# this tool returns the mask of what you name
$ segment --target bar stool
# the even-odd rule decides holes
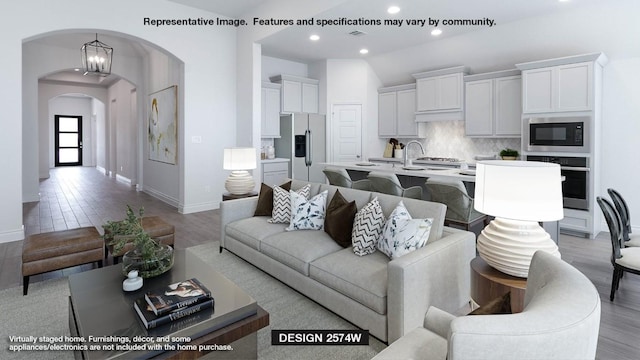
[[[368,174],[368,178],[371,183],[371,190],[376,192],[398,196],[422,200],[422,187],[418,186],[414,186],[407,188],[403,188],[398,178],[395,174],[386,172],[377,172],[373,171]]]
[[[482,220],[486,226],[489,222],[489,216],[479,212],[474,209],[474,199],[469,196],[463,182],[459,180],[452,180],[433,178],[428,178],[425,185],[430,195],[431,201],[442,203],[447,206],[445,218],[445,225],[449,226],[451,224],[462,226],[468,231],[473,226]]]
[[[631,235],[632,230],[631,227],[630,215],[628,206],[626,202],[619,192],[612,188],[608,188],[607,191],[612,200],[616,210],[619,216],[622,223],[621,231],[623,240],[624,247],[640,247],[640,235]]]
[[[370,189],[370,181],[367,179],[365,179],[354,181],[351,179],[346,169],[342,168],[334,167],[326,167],[323,171],[328,180],[330,184],[342,187],[357,189],[369,191]]]

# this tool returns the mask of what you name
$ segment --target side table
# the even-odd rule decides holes
[[[244,194],[239,195],[233,194],[227,192],[223,194],[222,199],[223,201],[230,200],[245,198],[257,196],[259,194],[256,192],[251,192]]]
[[[501,272],[488,265],[479,255],[471,261],[471,299],[481,306],[496,298],[501,296],[508,292],[511,292],[511,307],[513,313],[517,313],[522,312],[524,305],[524,298],[527,279],[512,276]]]

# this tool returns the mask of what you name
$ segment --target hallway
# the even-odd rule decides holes
[[[125,218],[126,205],[131,205],[136,213],[138,208],[144,207],[145,215],[157,215],[175,226],[175,248],[185,248],[216,239],[219,231],[219,211],[208,211],[185,215],[178,213],[177,209],[143,192],[139,192],[133,187],[106,176],[94,167],[58,167],[50,170],[50,178],[40,180],[40,202],[23,203],[23,219],[26,235],[90,226],[94,226],[102,233],[102,224],[109,220],[117,220]],[[22,285],[21,268],[21,253],[23,240],[0,244],[0,289]],[[92,264],[72,268],[34,276],[31,281],[34,282],[67,275],[74,272],[90,269]]]

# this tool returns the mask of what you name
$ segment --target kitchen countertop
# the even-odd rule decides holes
[[[261,163],[273,163],[284,162],[288,162],[291,160],[287,158],[275,158],[273,159],[261,159]]]
[[[439,177],[470,182],[475,182],[475,171],[471,170],[463,170],[456,168],[434,165],[419,164],[419,161],[415,160],[413,164],[422,168],[421,170],[407,170],[403,169],[401,163],[397,163],[393,162],[389,163],[359,162],[341,162],[323,163],[322,165],[341,167],[346,169],[369,172],[372,171],[381,171],[392,172],[398,175],[427,178],[432,177]],[[359,164],[371,164],[369,165],[357,165]],[[464,174],[466,171],[469,175]]]

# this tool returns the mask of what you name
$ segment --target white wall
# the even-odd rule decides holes
[[[113,166],[110,166],[110,171],[122,180],[136,184],[137,154],[138,135],[139,119],[131,115],[131,92],[136,89],[132,84],[124,80],[120,80],[109,87],[108,91],[109,117],[114,122],[110,122],[110,134],[108,138],[110,139],[111,159]],[[112,109],[116,110],[114,113]]]
[[[92,101],[92,116],[94,121],[94,125],[96,137],[95,143],[96,147],[96,158],[95,163],[98,168],[106,172],[107,167],[106,162],[106,113],[105,103],[94,98]]]
[[[216,15],[166,1],[141,0],[137,1],[115,0],[98,12],[87,12],[84,2],[73,0],[61,0],[54,3],[44,0],[31,0],[17,3],[0,2],[0,10],[4,19],[0,25],[0,41],[3,45],[3,55],[0,59],[3,83],[0,92],[0,103],[4,116],[4,130],[0,136],[0,152],[15,155],[3,164],[4,175],[0,180],[0,201],[3,205],[0,209],[0,242],[23,239],[22,210],[23,177],[32,187],[37,188],[38,170],[38,149],[33,156],[23,148],[23,144],[35,144],[38,138],[37,115],[37,78],[43,74],[33,73],[26,57],[23,65],[22,42],[52,31],[70,31],[66,29],[86,29],[90,31],[113,32],[136,39],[143,39],[171,53],[184,62],[185,79],[184,130],[180,136],[188,140],[194,135],[202,136],[201,144],[185,143],[181,160],[184,165],[180,210],[186,212],[216,208],[221,198],[225,177],[217,170],[222,168],[222,149],[235,143],[228,135],[235,132],[236,97],[235,88],[235,28],[191,26],[175,27],[156,27],[144,25],[142,20],[146,17],[157,19],[212,17]],[[134,82],[139,68],[130,68],[114,60],[112,71]],[[65,61],[56,57],[46,56],[47,61],[39,65],[50,73],[63,67],[48,69],[49,62]],[[74,67],[80,61],[77,53],[64,68]],[[202,183],[209,185],[212,192],[206,192]],[[22,157],[26,158],[24,170]],[[36,164],[32,169],[29,164]]]
[[[261,75],[262,81],[270,82],[269,78],[273,76],[284,74],[305,77],[309,77],[308,64],[271,57],[262,55],[261,59]]]

